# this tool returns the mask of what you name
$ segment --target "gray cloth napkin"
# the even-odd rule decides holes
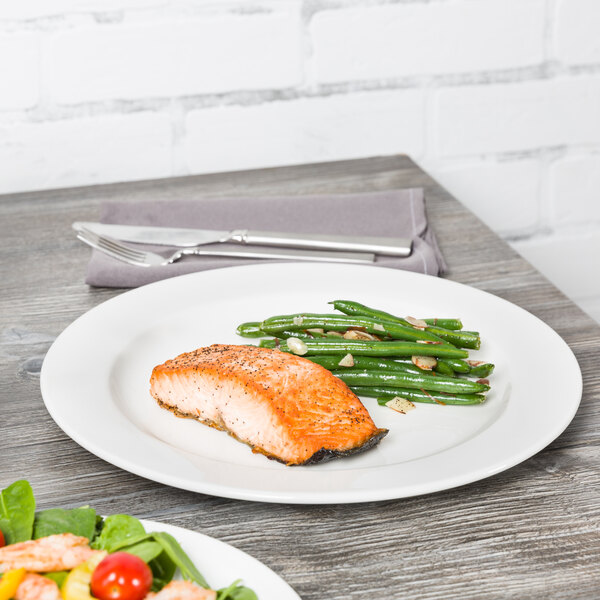
[[[108,203],[103,205],[100,220],[104,223],[230,230],[235,229],[269,230],[282,232],[395,237],[408,237],[413,239],[413,254],[406,258],[378,256],[375,265],[438,275],[446,271],[446,266],[433,233],[428,227],[423,189],[403,189],[352,194],[246,198],[203,198],[192,201],[155,201],[131,203]],[[136,287],[162,279],[203,270],[263,262],[275,262],[270,260],[223,257],[187,257],[171,265],[145,268],[125,264],[94,250],[88,267],[86,283],[93,286],[114,287]],[[144,246],[151,250],[167,250],[164,246]]]

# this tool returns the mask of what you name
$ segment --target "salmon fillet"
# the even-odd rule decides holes
[[[183,354],[154,368],[150,381],[150,392],[160,406],[182,417],[194,418],[205,424],[227,432],[237,439],[251,446],[254,451],[289,465],[310,464],[363,451],[373,447],[387,434],[387,430],[377,428],[366,409],[355,394],[341,381],[324,368],[301,357],[276,350],[251,346],[214,345]]]

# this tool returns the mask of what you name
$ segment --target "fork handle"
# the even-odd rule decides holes
[[[269,246],[299,248],[304,249],[313,249],[372,253],[403,257],[410,256],[412,249],[412,240],[405,238],[371,237],[357,236],[337,236],[317,234],[295,234],[263,231],[241,230],[234,230],[231,235],[231,241],[239,243]]]
[[[300,261],[329,262],[367,264],[375,263],[375,254],[369,253],[321,251],[279,248],[264,248],[246,247],[234,248],[214,246],[214,247],[199,246],[192,248],[185,248],[180,250],[181,254],[205,256],[223,256],[247,258],[253,258],[276,259]]]

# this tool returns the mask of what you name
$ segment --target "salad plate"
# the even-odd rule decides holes
[[[262,563],[244,552],[216,539],[191,530],[159,522],[147,520],[140,520],[147,531],[159,531],[168,533],[174,537],[180,544],[193,563],[204,576],[213,589],[218,589],[226,587],[235,579],[241,579],[243,585],[252,589],[260,600],[301,600],[298,595],[282,578]]]
[[[505,470],[536,454],[558,436],[574,417],[581,398],[582,384],[580,369],[569,347],[551,328],[530,313],[489,293],[444,279],[408,272],[369,266],[320,264],[272,263],[213,270],[164,280],[127,292],[92,309],[66,328],[48,352],[41,373],[41,392],[48,411],[64,432],[86,449],[120,468],[165,484],[207,494],[247,500],[289,503],[347,503],[383,500],[430,493],[474,482]],[[328,302],[337,299],[354,300],[401,316],[461,318],[466,329],[481,332],[482,348],[470,357],[496,363],[487,402],[474,406],[419,405],[404,416],[368,398],[362,399],[377,426],[390,429],[387,437],[375,448],[362,454],[312,466],[288,467],[255,453],[228,435],[189,419],[179,419],[159,407],[149,394],[149,379],[153,367],[178,354],[215,343],[232,344],[259,343],[236,335],[237,324],[261,320],[273,315],[300,312],[333,312]]]

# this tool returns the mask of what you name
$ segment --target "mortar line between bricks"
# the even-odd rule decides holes
[[[487,85],[528,83],[538,81],[551,81],[559,77],[578,77],[600,73],[600,64],[575,67],[558,68],[549,63],[535,67],[503,71],[487,71],[469,74],[413,77],[387,80],[346,82],[338,84],[322,84],[310,87],[258,90],[244,90],[220,93],[185,95],[164,98],[154,97],[139,99],[115,99],[68,104],[44,104],[25,110],[1,111],[0,116],[4,115],[14,120],[34,122],[60,120],[85,116],[94,116],[118,113],[122,114],[147,111],[167,111],[173,99],[181,102],[186,111],[197,109],[227,106],[256,106],[273,102],[323,98],[361,93],[410,90],[437,89],[477,85],[482,87]]]
[[[591,234],[598,235],[598,228],[600,221],[590,221],[568,224],[555,224],[551,227],[540,224],[536,227],[525,232],[509,231],[497,232],[504,240],[510,243],[533,242],[537,242],[549,239],[555,239],[558,237],[577,237],[582,235]]]
[[[428,154],[428,163],[435,166],[443,165],[447,167],[455,167],[468,166],[474,163],[491,163],[495,162],[501,164],[533,159],[547,159],[553,162],[563,158],[573,158],[580,155],[589,156],[600,156],[600,144],[596,143],[585,144],[581,143],[573,143],[561,145],[541,146],[533,148],[513,151],[494,151],[442,157]]]
[[[0,32],[11,32],[21,30],[54,31],[73,28],[73,20],[87,18],[101,26],[105,23],[111,23],[117,15],[132,16],[156,13],[163,17],[165,13],[177,17],[186,17],[224,15],[257,15],[270,13],[278,8],[280,0],[257,0],[251,3],[241,1],[218,6],[213,5],[196,7],[175,1],[144,7],[127,7],[111,10],[85,10],[51,13],[35,17],[13,18],[0,18]],[[303,14],[308,19],[319,12],[357,8],[370,8],[389,5],[434,4],[450,3],[454,0],[301,0]]]

